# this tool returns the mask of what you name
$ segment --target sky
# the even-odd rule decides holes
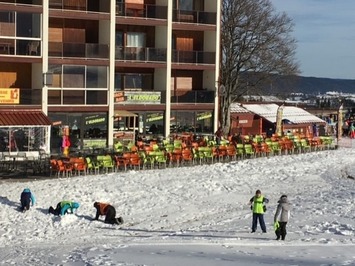
[[[229,162],[218,162],[214,164],[157,169],[141,170],[75,177],[18,181],[1,180],[0,201],[0,265],[51,265],[74,266],[94,265],[149,266],[194,266],[277,265],[305,265],[309,266],[332,265],[355,265],[355,181],[348,176],[355,176],[355,144],[348,141],[347,146],[334,150],[315,151],[301,154],[293,154],[247,159]],[[291,215],[287,227],[288,233],[285,241],[276,241],[273,229],[273,219],[278,199],[285,193],[292,205]],[[258,188],[269,200],[265,217],[267,233],[261,233],[259,224],[256,233],[251,233],[252,214],[248,202]],[[110,202],[116,209],[118,215],[123,217],[125,222],[122,226],[109,225],[93,219],[95,212],[94,201]],[[75,213],[57,217],[47,213],[49,206],[55,206],[60,200],[73,200],[79,202],[80,206]],[[23,214],[19,209],[19,199],[23,188],[30,188],[37,199],[36,204]]]
[[[355,41],[355,15],[354,17],[355,4],[355,0],[271,0],[277,12],[286,12],[295,24],[292,36],[298,41],[296,60],[300,63],[301,76],[344,79],[355,79],[355,71],[354,67],[355,55],[354,47]]]

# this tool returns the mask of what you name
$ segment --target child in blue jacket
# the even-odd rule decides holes
[[[80,207],[79,203],[72,201],[62,201],[57,204],[56,209],[54,209],[51,205],[48,211],[50,213],[56,215],[60,215],[62,216],[68,213],[69,209],[71,214],[73,214],[74,209],[76,209]]]
[[[29,188],[25,188],[21,194],[20,198],[21,206],[21,210],[24,211],[29,210],[31,205],[32,207],[35,204],[36,200],[34,195],[30,190]]]

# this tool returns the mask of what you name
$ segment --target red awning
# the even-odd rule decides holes
[[[14,110],[10,111],[0,110],[0,127],[22,126],[49,126],[52,124],[48,117],[41,111],[25,110]]]

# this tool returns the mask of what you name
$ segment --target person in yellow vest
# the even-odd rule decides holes
[[[95,220],[98,220],[100,215],[105,216],[105,218],[104,222],[110,224],[116,224],[118,225],[123,223],[123,218],[121,217],[116,218],[116,212],[115,208],[111,205],[107,203],[97,202],[96,203],[95,201],[94,206],[96,209],[96,213]]]
[[[255,232],[257,228],[257,224],[258,220],[263,233],[267,232],[264,219],[264,214],[266,210],[265,202],[266,204],[270,201],[262,195],[260,190],[258,189],[256,192],[255,196],[251,198],[249,203],[253,212],[252,229],[252,233],[254,233]]]

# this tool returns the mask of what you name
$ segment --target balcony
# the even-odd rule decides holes
[[[193,51],[185,51],[173,50],[172,62],[176,63],[197,64],[215,64],[215,52],[211,52]]]
[[[175,22],[184,23],[205,24],[212,25],[216,25],[216,13],[214,12],[193,11],[178,10],[174,10],[173,17],[173,21]]]
[[[5,55],[36,56],[41,56],[41,42],[38,40],[27,40],[9,39],[1,38],[0,41],[0,55]]]
[[[161,62],[166,62],[167,55],[167,51],[165,48],[161,48],[137,47],[128,47],[116,46],[116,50],[115,55],[116,60],[142,61]]]
[[[191,103],[195,104],[206,103],[210,104],[214,103],[215,92],[213,91],[201,90],[178,90],[180,91],[171,92],[172,96],[171,97],[171,103],[178,104]],[[166,92],[162,92],[162,103],[166,103]]]
[[[117,3],[116,6],[116,15],[118,16],[135,17],[145,18],[156,19],[161,19],[166,20],[167,18],[167,7],[165,6],[148,5],[140,4],[133,4]]]
[[[179,91],[175,93],[176,94],[171,96],[171,103],[214,103],[215,92],[213,91],[199,90],[191,90],[187,91]]]
[[[109,45],[105,44],[80,43],[69,43],[53,42],[49,42],[49,50],[48,55],[51,57],[62,57],[60,58],[70,57],[92,59],[109,59]]]
[[[101,1],[93,0],[77,1],[57,0],[49,0],[49,8],[52,9],[66,10],[79,11],[86,12],[105,13],[109,13],[110,11],[110,0],[99,0]]]

